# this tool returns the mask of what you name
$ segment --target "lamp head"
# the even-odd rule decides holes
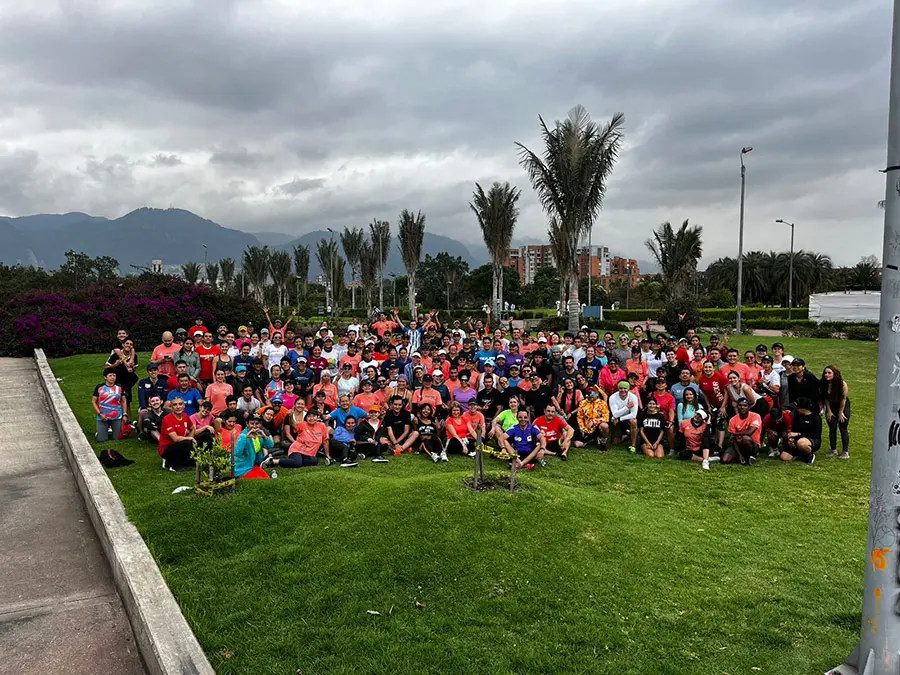
[[[745,154],[750,152],[754,149],[750,146],[746,146],[742,148],[741,153],[741,154]]]
[[[775,222],[778,223],[784,223],[786,222],[782,219],[776,219]]]

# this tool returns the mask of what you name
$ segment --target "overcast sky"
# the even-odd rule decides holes
[[[875,203],[883,198],[891,19],[890,0],[441,0],[429,4],[404,0],[208,0],[0,0],[0,213],[11,215],[78,210],[114,218],[140,206],[180,206],[232,228],[300,234],[316,228],[366,224],[374,218],[393,220],[402,208],[425,210],[428,229],[474,244],[481,235],[467,205],[475,181],[508,180],[524,189],[517,237],[545,238],[546,220],[517,161],[515,140],[539,149],[538,114],[553,122],[579,102],[600,122],[618,110],[626,114],[626,147],[610,180],[606,205],[594,228],[594,240],[617,254],[648,258],[643,242],[662,220],[703,224],[705,260],[736,253],[740,188],[739,149],[749,144],[745,249],[788,249],[789,230],[774,218],[796,222],[796,247],[827,251],[838,264],[852,264],[865,254],[881,255],[882,215]]]

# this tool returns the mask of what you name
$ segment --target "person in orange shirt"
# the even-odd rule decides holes
[[[697,462],[701,462],[701,468],[708,471],[711,459],[708,439],[706,433],[709,415],[704,409],[698,408],[692,418],[683,420],[679,429],[684,440],[685,448],[679,452],[679,459],[687,459]],[[719,458],[711,458],[715,461]]]
[[[636,346],[631,349],[632,356],[625,365],[626,376],[634,373],[637,377],[636,386],[638,390],[642,390],[649,374],[649,370],[647,362],[642,359],[640,347]]]
[[[225,370],[215,370],[215,381],[207,386],[205,394],[207,398],[212,404],[212,413],[217,416],[227,408],[226,398],[234,394],[232,385],[225,381]]]
[[[750,376],[750,368],[744,363],[739,362],[739,352],[735,349],[728,349],[726,356],[727,363],[722,369],[727,373],[733,370],[739,374],[742,383],[749,384]]]
[[[237,412],[233,413],[227,413],[224,417],[221,428],[219,429],[218,434],[222,447],[233,452],[234,445],[242,431],[241,425],[237,424]]]
[[[340,360],[341,369],[345,363],[350,363],[352,366],[352,372],[353,376],[360,377],[359,365],[363,357],[357,352],[357,347],[356,343],[352,342],[347,345],[347,353],[342,356]]]
[[[270,464],[286,468],[297,468],[318,465],[318,451],[323,450],[326,459],[330,464],[329,433],[328,428],[320,419],[318,413],[315,409],[309,409],[306,414],[305,420],[297,424],[295,430],[295,439],[288,450],[288,457],[276,458],[270,456],[265,459],[259,467],[264,468]]]
[[[162,335],[162,343],[154,348],[150,360],[158,364],[159,375],[171,378],[175,375],[175,366],[176,354],[181,350],[181,346],[174,342],[174,335],[169,331],[165,331]]]
[[[381,406],[384,396],[373,390],[374,383],[370,380],[366,379],[361,382],[361,387],[362,391],[353,398],[353,405],[363,410],[368,411],[374,405]]]
[[[320,391],[324,392],[326,397],[326,403],[333,408],[337,407],[337,390],[336,385],[332,383],[330,373],[326,370],[322,370],[320,377],[320,383],[313,386],[313,397]]]
[[[737,414],[731,418],[728,428],[731,446],[722,453],[722,463],[726,464],[738,461],[746,466],[752,466],[760,447],[762,420],[758,414],[750,411],[750,404],[747,398],[741,397],[735,403]]]

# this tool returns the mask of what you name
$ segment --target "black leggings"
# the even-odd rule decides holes
[[[473,451],[475,447],[475,443],[474,439],[465,439],[465,445],[458,438],[450,438],[447,442],[447,446],[448,453],[468,454],[469,452]]]
[[[843,412],[846,419],[846,422],[839,422],[839,414],[834,414],[828,422],[830,447],[832,449],[836,449],[837,445],[837,432],[840,431],[842,451],[848,452],[849,440],[849,433],[848,429],[851,412],[850,400],[847,398]]]
[[[357,444],[351,445],[338,441],[331,440],[329,448],[332,459],[339,459],[342,461],[346,461],[349,459],[356,459],[358,454]]]
[[[191,457],[191,453],[195,448],[194,443],[190,440],[182,440],[174,443],[164,450],[162,457],[165,461],[167,467],[172,466],[194,466],[195,462]]]
[[[318,464],[318,456],[308,456],[298,452],[296,452],[278,460],[278,467],[293,468],[299,468],[307,466],[313,466]]]
[[[213,433],[207,430],[196,435],[197,443],[200,447],[208,448],[212,447],[214,440]]]

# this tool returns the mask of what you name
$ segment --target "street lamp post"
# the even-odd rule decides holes
[[[746,146],[741,149],[740,155],[741,169],[741,186],[740,209],[739,232],[738,269],[736,304],[736,326],[739,334],[741,330],[742,299],[743,245],[744,217],[745,191],[745,182],[746,170],[743,159],[744,154],[751,152],[753,148],[749,146]]]
[[[790,259],[789,268],[789,282],[788,315],[788,319],[790,320],[792,316],[792,301],[793,279],[794,247],[794,223],[789,222],[782,219],[778,219],[774,222],[785,224],[791,227]]]
[[[391,273],[390,275],[392,282],[392,300],[393,300],[392,304],[395,308],[397,304],[396,297],[396,277],[397,277],[396,273]]]
[[[626,309],[629,309],[630,296],[631,276],[631,268],[630,263],[626,263],[626,267],[625,271],[626,277]]]
[[[449,312],[450,308],[450,291],[452,283],[453,282],[448,280],[447,283],[447,309]]]
[[[208,285],[209,279],[207,270],[208,258],[208,249],[206,244],[202,244],[204,251],[204,268],[203,273]]]
[[[382,310],[384,305],[383,298],[383,238],[379,224],[378,235],[379,255],[378,259],[379,265],[379,306]],[[396,305],[396,299],[394,296],[394,305]]]

